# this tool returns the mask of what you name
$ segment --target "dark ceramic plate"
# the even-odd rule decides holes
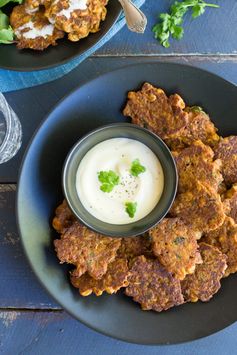
[[[125,102],[127,90],[138,89],[145,80],[163,88],[169,93],[179,92],[189,105],[200,105],[210,114],[222,135],[237,134],[237,107],[236,103],[237,89],[234,85],[208,72],[187,66],[174,64],[145,63],[120,69],[102,76],[78,88],[57,105],[42,124],[30,144],[22,166],[18,188],[17,210],[20,233],[25,252],[36,275],[51,295],[72,315],[90,327],[107,335],[130,342],[145,344],[168,344],[188,341],[209,335],[224,328],[237,320],[237,279],[236,274],[223,280],[221,289],[209,303],[187,304],[159,314],[151,311],[141,311],[140,306],[121,293],[112,296],[104,295],[100,297],[91,296],[87,298],[80,297],[77,291],[70,286],[66,266],[59,264],[55,255],[52,242],[56,235],[50,226],[54,209],[62,199],[61,180],[61,171],[65,157],[73,145],[81,136],[103,124],[126,121],[121,112]]]
[[[101,24],[101,28],[99,32],[90,34],[89,36],[75,43],[68,41],[66,38],[58,41],[58,45],[54,47],[50,47],[44,51],[22,50],[18,50],[15,45],[0,45],[0,68],[21,71],[28,71],[45,69],[63,64],[70,60],[79,56],[88,51],[96,45],[107,33],[117,20],[121,11],[121,7],[118,0],[110,0],[107,6],[107,15],[105,20]]]

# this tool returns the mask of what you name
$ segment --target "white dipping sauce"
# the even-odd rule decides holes
[[[64,16],[68,19],[70,19],[72,12],[76,10],[86,10],[87,8],[87,0],[70,0],[69,3],[69,7],[66,9],[61,10],[57,15],[57,17],[60,16]]]
[[[40,29],[35,27],[33,22],[31,21],[29,21],[29,22],[23,25],[16,30],[15,33],[18,38],[22,36],[23,37],[27,39],[34,39],[38,37],[42,37],[47,38],[45,37],[49,36],[53,35],[54,27],[52,24],[49,24],[44,26]],[[26,32],[21,32],[26,29],[28,29],[28,31]]]
[[[140,220],[152,211],[160,199],[164,186],[164,177],[161,165],[157,157],[147,146],[140,142],[132,139],[124,138],[114,138],[99,143],[86,153],[79,165],[76,177],[76,189],[81,202],[87,211],[100,220],[112,224],[128,224]],[[119,176],[120,180],[119,184],[115,186],[111,192],[104,192],[100,190],[101,183],[98,178],[99,171],[108,171],[113,170]],[[130,171],[132,163],[135,159],[139,159],[141,165],[145,167],[145,172],[139,174],[137,177],[132,175]],[[136,212],[133,218],[129,217],[125,205],[126,202],[137,203]]]

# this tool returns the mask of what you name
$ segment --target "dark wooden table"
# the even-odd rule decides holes
[[[61,309],[41,287],[26,261],[20,243],[15,220],[15,201],[17,177],[20,163],[26,146],[34,131],[47,113],[63,96],[82,83],[103,73],[128,64],[140,62],[144,58],[148,61],[166,61],[183,63],[207,69],[237,84],[237,0],[212,0],[222,7],[218,10],[207,10],[206,14],[193,22],[189,17],[185,21],[185,36],[181,42],[172,41],[169,49],[162,48],[154,39],[150,29],[160,11],[167,10],[171,1],[163,0],[147,0],[143,8],[148,17],[149,22],[146,32],[143,36],[130,33],[124,28],[108,43],[71,73],[59,80],[35,88],[22,90],[5,94],[7,100],[19,116],[23,127],[23,144],[17,156],[7,163],[0,165],[0,264],[1,268],[0,279],[0,352],[4,354],[89,354],[199,354],[235,354],[237,350],[237,324],[230,327],[210,337],[192,343],[168,347],[147,347],[123,343],[98,334],[76,321]]]

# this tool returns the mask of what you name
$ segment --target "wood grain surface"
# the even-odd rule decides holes
[[[16,185],[0,185],[0,265],[0,269],[5,271],[0,273],[0,308],[7,308],[56,309],[60,308],[48,295],[44,290],[35,277],[29,266],[24,254],[18,234],[15,215],[15,207]]]
[[[103,336],[84,326],[62,311],[38,311],[0,310],[0,353],[6,355],[108,355],[191,355],[225,355],[236,354],[237,342],[237,337],[235,335],[237,331],[237,324],[226,329],[219,333],[201,340],[174,346],[144,346],[125,343],[120,341]]]
[[[215,55],[237,55],[237,0],[211,0],[205,2],[214,3],[220,5],[220,9],[207,9],[205,14],[194,20],[191,18],[190,14],[186,15],[184,21],[184,36],[181,41],[171,40],[171,46],[167,49],[161,46],[152,35],[151,29],[156,22],[159,12],[167,12],[173,0],[147,0],[142,9],[148,17],[148,24],[144,35],[141,35],[129,32],[124,28],[109,42],[95,53],[98,55],[116,55],[129,55],[133,56],[142,55],[157,55],[161,56],[184,55]]]

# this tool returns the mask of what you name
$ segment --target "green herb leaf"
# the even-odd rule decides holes
[[[158,16],[160,21],[152,28],[155,37],[164,47],[168,48],[170,45],[169,41],[169,37],[171,36],[176,39],[180,40],[183,36],[184,31],[182,25],[185,14],[191,9],[193,18],[196,18],[204,13],[206,7],[218,8],[219,6],[215,4],[206,3],[204,0],[184,0],[182,1],[175,1],[170,9],[170,13],[162,13]]]
[[[185,111],[188,112],[201,113],[205,113],[203,109],[201,108],[203,107],[197,106],[194,106],[190,107],[186,107]]]
[[[0,0],[0,7],[2,7],[9,3],[9,2],[13,2],[21,4],[23,1],[24,0]]]
[[[185,240],[185,238],[181,236],[177,237],[176,237],[173,242],[174,244],[178,245],[183,244],[183,243]]]
[[[115,186],[119,184],[119,177],[114,171],[110,170],[108,171],[100,171],[98,174],[98,180],[103,184],[100,186],[100,190],[104,192],[111,192]]]
[[[131,174],[136,177],[140,174],[145,172],[146,170],[146,168],[140,164],[140,163],[139,159],[135,159],[132,163],[130,171]]]
[[[198,17],[204,13],[205,11],[205,6],[202,4],[198,4],[194,6],[193,5],[192,12],[192,17],[194,18]]]
[[[184,31],[182,27],[180,26],[174,25],[171,30],[172,37],[176,39],[181,39],[183,37],[183,33]]]
[[[13,30],[9,24],[9,19],[7,15],[5,15],[0,9],[0,43],[5,44],[10,44],[13,42],[14,38],[14,34]]]
[[[126,209],[125,210],[131,219],[132,218],[133,218],[136,212],[137,206],[137,202],[126,202],[125,205]]]

